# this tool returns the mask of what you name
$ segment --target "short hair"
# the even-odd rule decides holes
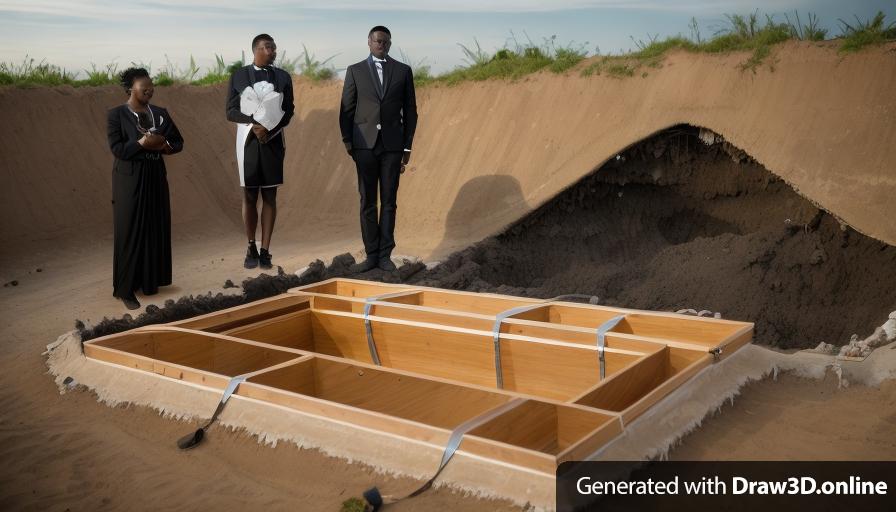
[[[387,27],[383,26],[374,26],[370,31],[368,35],[369,38],[374,32],[383,32],[387,34],[391,37],[391,33]]]
[[[252,41],[252,46],[250,47],[254,50],[259,41],[269,41],[273,42],[274,40],[271,36],[265,33],[263,33],[254,37]]]
[[[124,88],[126,93],[129,94],[135,80],[141,78],[150,78],[149,72],[144,68],[138,68],[132,67],[123,71],[119,76],[120,85]]]

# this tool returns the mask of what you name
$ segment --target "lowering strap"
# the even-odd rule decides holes
[[[620,322],[625,319],[625,315],[619,315],[606,321],[599,326],[597,330],[597,344],[599,364],[600,381],[605,378],[605,349],[606,343],[605,339],[606,333],[615,327]]]
[[[382,366],[381,365],[375,341],[373,336],[371,323],[369,317],[370,310],[375,303],[381,300],[407,294],[407,290],[399,292],[395,292],[366,298],[363,316],[368,346],[373,363],[378,366]]]
[[[416,490],[408,495],[403,497],[382,496],[376,486],[364,492],[363,496],[373,507],[373,511],[378,511],[383,504],[391,504],[406,498],[414,497],[421,494],[431,488],[434,482],[446,466],[453,456],[461,443],[463,436],[468,432],[500,415],[505,413],[517,407],[527,400],[520,398],[516,398],[506,403],[485,412],[466,421],[457,427],[451,432],[448,443],[445,448],[438,468],[433,477]]]
[[[500,329],[503,322],[508,317],[528,311],[545,305],[550,303],[572,298],[581,299],[591,299],[592,296],[579,294],[566,294],[547,299],[543,301],[531,304],[516,307],[497,314],[495,320],[493,327],[494,361],[496,380],[497,389],[503,389],[503,374],[501,361],[500,342]]]
[[[515,307],[500,313],[496,315],[495,321],[493,327],[494,361],[496,380],[497,389],[503,389],[504,386],[501,360],[500,343],[500,329],[503,322],[508,317],[541,307],[546,303],[540,302],[532,304]]]
[[[226,403],[240,384],[246,380],[247,375],[239,375],[231,378],[225,389],[222,397],[208,422],[195,431],[181,438],[177,442],[177,447],[183,450],[192,448],[198,445],[203,439],[205,435],[205,431],[211,426],[223,410]]]
[[[235,391],[237,387],[247,379],[247,375],[238,375],[231,378],[225,389],[221,399],[208,424],[211,425],[223,409],[225,404]]]

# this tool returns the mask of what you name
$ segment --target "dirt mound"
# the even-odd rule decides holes
[[[639,143],[499,235],[456,253],[440,266],[413,279],[417,284],[547,298],[571,292],[599,296],[601,304],[652,310],[705,309],[721,312],[722,317],[756,322],[755,340],[783,347],[813,347],[822,341],[841,345],[855,332],[865,336],[896,307],[896,249],[851,230],[795,193],[793,189],[742,152],[725,143],[703,144],[694,127],[678,126]]]

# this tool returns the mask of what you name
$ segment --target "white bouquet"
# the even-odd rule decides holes
[[[266,81],[256,82],[253,86],[247,88],[242,92],[240,100],[240,111],[246,115],[252,116],[254,120],[269,130],[277,126],[284,115],[282,108],[283,97],[281,93],[275,91],[273,84]]]

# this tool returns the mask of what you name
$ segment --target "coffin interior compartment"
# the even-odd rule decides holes
[[[472,417],[507,402],[511,397],[499,393],[411,376],[400,373],[323,358],[316,357],[250,377],[249,382],[345,405],[392,416],[450,430]]]
[[[631,420],[686,380],[694,373],[708,363],[712,356],[704,352],[670,347],[665,348],[642,359],[624,371],[620,372],[600,383],[574,401],[578,404],[614,412],[625,412],[624,416],[627,422]]]
[[[489,387],[495,387],[494,346],[491,333],[448,328],[432,327],[406,322],[380,320],[371,322],[373,335],[379,356],[383,366]],[[599,381],[599,365],[596,349],[568,344],[530,341],[501,337],[501,348],[504,389],[532,395],[565,401],[577,396]],[[301,349],[371,363],[363,318],[359,315],[314,310],[311,315],[313,341],[305,345],[297,345]],[[606,374],[611,375],[643,356],[612,352],[606,352]]]
[[[629,334],[658,340],[675,341],[713,348],[718,346],[744,329],[747,323],[693,317],[664,315],[636,312],[625,313],[620,311],[601,308],[551,304],[515,315],[511,318],[563,325],[582,327],[595,330],[603,323],[623,313],[626,317],[609,332]]]
[[[370,317],[377,317],[433,324],[443,326],[492,332],[496,317],[458,311],[421,308],[415,304],[416,291],[372,305],[370,309]],[[595,330],[546,322],[522,320],[511,317],[501,323],[500,333],[567,342],[592,347],[597,345]],[[366,303],[341,297],[316,296],[311,298],[311,309],[319,311],[330,311],[363,314]],[[620,337],[611,334],[607,336],[606,347],[645,353],[652,353],[664,344],[644,340],[634,337]]]
[[[90,342],[90,346],[110,348],[154,360],[183,366],[230,377],[263,369],[301,356],[298,354],[217,337],[198,332],[173,331],[155,331],[131,332]],[[135,360],[131,366],[147,370],[154,371],[150,362],[146,368],[143,362]]]
[[[572,406],[529,400],[521,405],[475,428],[468,433],[461,445],[461,450],[514,463],[522,463],[541,470],[553,471],[561,461],[585,458],[621,432],[621,425],[617,416],[598,411],[593,411]],[[508,445],[535,453],[527,454],[499,449],[494,443]]]

